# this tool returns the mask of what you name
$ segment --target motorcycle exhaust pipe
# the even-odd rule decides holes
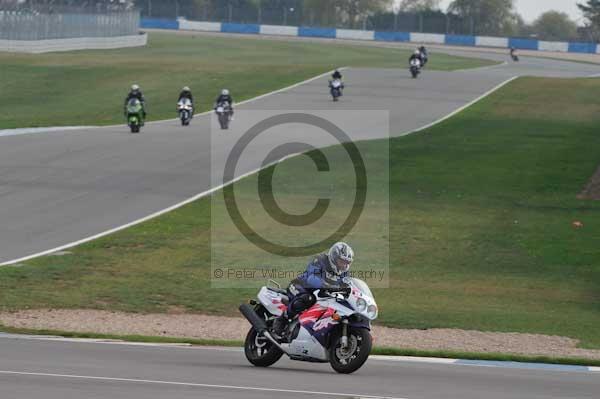
[[[267,328],[266,322],[260,317],[257,314],[252,307],[248,304],[241,304],[239,309],[243,316],[246,318],[259,334],[265,332]]]
[[[263,335],[265,337],[270,341],[283,352],[287,354],[289,352],[284,348],[282,347],[280,343],[275,340],[268,331],[264,330]]]
[[[273,338],[269,332],[265,321],[257,315],[253,308],[248,304],[241,304],[239,309],[243,316],[247,319],[257,332],[259,334],[261,334],[274,344],[277,347],[285,353],[287,353],[287,350],[281,346],[281,345],[277,340]]]

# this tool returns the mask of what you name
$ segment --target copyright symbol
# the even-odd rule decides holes
[[[353,165],[356,182],[353,205],[346,219],[332,234],[317,242],[302,246],[286,246],[269,241],[252,229],[243,217],[236,201],[233,184],[225,184],[223,190],[225,206],[231,219],[242,235],[260,249],[275,255],[296,257],[312,255],[333,242],[342,241],[357,223],[364,208],[367,194],[367,180],[365,163],[358,149],[347,134],[334,124],[323,118],[313,115],[301,113],[287,113],[268,118],[256,124],[243,135],[235,144],[225,164],[223,182],[234,181],[237,164],[247,146],[262,133],[274,127],[289,124],[303,124],[318,128],[328,133],[343,145]],[[329,199],[319,198],[313,209],[306,214],[298,215],[287,213],[276,203],[273,191],[273,176],[275,168],[266,166],[289,155],[301,153],[310,157],[317,167],[318,171],[329,171],[329,164],[323,152],[309,144],[293,142],[278,146],[269,153],[262,164],[263,168],[258,174],[259,196],[263,207],[270,217],[284,225],[297,227],[310,225],[319,220],[326,212],[330,203]]]
[[[224,273],[222,269],[218,268],[213,271],[213,273],[214,277],[219,279],[223,277]]]

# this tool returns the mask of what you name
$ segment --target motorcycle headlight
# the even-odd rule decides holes
[[[357,301],[357,309],[359,312],[363,312],[367,309],[367,305],[366,301],[362,298],[359,298]]]
[[[367,309],[367,314],[370,319],[374,319],[377,317],[378,311],[377,307],[374,305],[370,305]]]

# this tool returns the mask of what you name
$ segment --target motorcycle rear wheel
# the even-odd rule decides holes
[[[348,348],[342,349],[341,344],[342,334],[335,337],[329,349],[329,355],[331,367],[338,373],[347,374],[353,373],[361,367],[366,361],[370,354],[372,346],[372,338],[370,333],[367,329],[358,328],[348,330]]]
[[[269,367],[278,361],[284,353],[265,337],[258,336],[255,329],[251,328],[247,334],[244,346],[244,350],[246,357],[251,364],[258,367]]]

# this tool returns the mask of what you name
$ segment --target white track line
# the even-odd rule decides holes
[[[446,120],[452,117],[485,98],[506,85],[517,79],[520,76],[515,76],[508,79],[491,89],[482,95],[447,115],[435,121],[424,126],[408,132],[398,135],[403,136],[419,132],[425,130]]]
[[[78,130],[96,128],[96,126],[65,126],[63,127],[50,127],[28,128],[2,129],[0,129],[0,137],[29,134],[37,134],[51,132],[55,131]]]
[[[185,343],[156,343],[134,342],[119,340],[84,338],[69,338],[53,336],[39,336],[15,334],[0,334],[0,338],[31,340],[62,342],[93,344],[135,346],[139,346],[188,350],[206,350],[210,351],[239,353],[243,352],[243,347],[202,346]],[[378,362],[405,363],[419,363],[445,365],[453,366],[474,367],[502,368],[519,369],[519,362],[509,361],[504,362],[500,361],[486,361],[466,360],[470,363],[462,363],[463,359],[409,356],[370,355],[368,360]],[[525,362],[527,366],[526,369],[532,369],[545,371],[562,372],[573,372],[573,367],[578,368],[582,367],[587,368],[587,372],[596,373],[600,373],[600,367],[589,366],[567,365],[551,364],[539,363],[539,367],[533,367],[537,364]],[[548,369],[549,364],[554,369]],[[575,370],[580,373],[583,370]],[[564,365],[564,369],[559,368]]]
[[[410,362],[448,364],[453,364],[458,360],[451,358],[420,357],[404,356],[397,356],[375,355],[370,355],[369,360],[387,361],[398,362]]]
[[[245,177],[249,176],[299,154],[292,154],[271,163],[255,170],[245,173],[230,181],[200,193],[174,205],[134,221],[82,239],[54,248],[23,257],[1,263],[0,266],[6,266],[26,261],[35,258],[70,248],[105,236],[136,225],[157,217],[166,213],[172,211],[215,192],[226,186],[234,183]],[[461,112],[465,109],[486,97],[519,77],[515,76],[503,82],[472,101],[461,107],[449,114],[435,121],[417,129],[398,135],[403,136],[419,132],[442,122]],[[330,73],[330,71],[309,80],[250,100],[246,100],[245,103],[252,101],[287,90],[318,79]]]
[[[326,392],[318,391],[312,391],[257,387],[196,383],[169,381],[138,379],[107,377],[79,375],[30,372],[8,371],[0,370],[0,374],[11,375],[31,376],[74,379],[89,380],[132,383],[143,384],[154,384],[208,388],[230,390],[273,392],[312,395],[343,397],[373,399],[407,399],[405,398],[379,396],[375,395],[365,395],[353,393]]]

